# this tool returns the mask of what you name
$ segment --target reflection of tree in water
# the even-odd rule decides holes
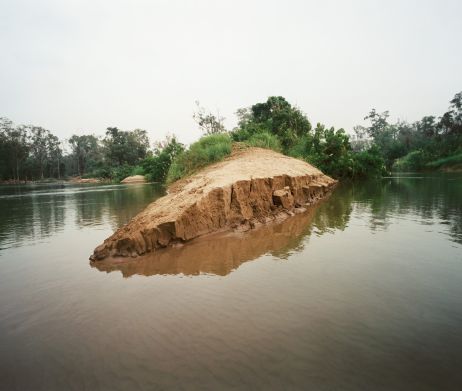
[[[266,253],[285,261],[291,254],[303,251],[312,233],[318,235],[337,230],[345,230],[353,215],[362,221],[366,222],[370,230],[387,230],[395,217],[402,217],[422,223],[449,222],[451,229],[450,234],[453,240],[461,242],[462,205],[458,201],[462,198],[460,182],[449,181],[443,176],[437,176],[433,179],[391,178],[371,182],[345,183],[338,186],[331,196],[306,212],[278,223],[264,226],[240,235],[218,235],[200,238],[179,248],[164,249],[133,260],[124,258],[113,261],[96,262],[91,265],[105,272],[120,271],[125,278],[135,274],[146,275],[178,274],[197,275],[204,273],[227,275],[244,263],[256,259]]]
[[[319,235],[336,230],[345,230],[353,212],[363,219],[368,219],[368,225],[370,230],[383,230],[388,229],[394,217],[400,216],[413,219],[422,224],[445,224],[449,225],[448,234],[451,240],[462,244],[462,179],[460,175],[452,175],[435,173],[431,175],[421,175],[417,177],[386,178],[379,180],[367,182],[345,183],[338,186],[329,199],[320,203],[313,216],[308,222],[301,235],[296,237],[285,247],[271,253],[275,256],[285,259],[293,252],[302,251],[306,241],[306,237],[313,233]]]
[[[321,204],[313,220],[313,225],[316,230],[315,233],[320,234],[328,232],[333,232],[334,229],[343,230],[346,228],[352,211],[352,203],[354,199],[354,193],[351,187],[343,186],[339,186],[327,201],[322,203]]]
[[[296,236],[291,237],[291,240],[287,242],[285,246],[271,251],[271,255],[283,259],[288,259],[292,253],[301,252],[304,248],[311,233],[321,235],[327,232],[332,232],[336,229],[342,230],[346,227],[349,220],[352,209],[352,198],[351,193],[344,186],[335,190],[333,194],[318,204],[308,209],[309,216],[306,220],[305,224],[299,231]],[[280,229],[284,229],[283,225]]]
[[[72,221],[66,221],[75,213],[74,223],[79,227],[110,222],[114,230],[125,223],[153,200],[163,194],[163,190],[160,186],[152,185],[116,186],[71,186],[59,184],[61,185],[19,186],[1,186],[0,191],[0,248],[15,247],[38,241],[51,236],[65,229]]]
[[[125,224],[151,202],[164,194],[164,190],[161,186],[155,185],[127,185],[125,186],[113,186],[101,187],[92,192],[81,192],[76,194],[74,198],[76,214],[76,225],[80,227],[92,225],[98,225],[102,223],[109,222],[113,230]]]
[[[53,195],[49,192],[61,189],[62,185],[42,186],[29,186],[3,186],[0,191],[0,248],[21,246],[35,240],[45,238],[63,229],[65,214],[65,199],[63,195],[58,193]]]
[[[329,198],[319,204],[305,225],[298,226],[276,246],[266,247],[264,251],[282,259],[288,258],[291,253],[301,251],[311,233],[320,235],[337,229],[344,230],[353,213],[361,219],[367,219],[369,228],[373,230],[387,229],[393,219],[400,216],[418,221],[419,224],[446,224],[448,228],[446,232],[453,241],[462,244],[462,183],[460,174],[432,174],[413,178],[389,178],[373,182],[347,183],[340,185]],[[109,223],[113,230],[126,223],[148,204],[163,193],[161,186],[145,185],[119,186],[79,186],[47,185],[45,186],[0,186],[0,248],[19,246],[45,238],[63,230],[67,225],[82,227]]]
[[[52,196],[47,196],[45,200],[33,198],[33,206],[34,216],[33,221],[35,222],[35,226],[39,226],[39,232],[41,237],[46,237],[63,229],[63,225],[65,214],[65,198],[61,195],[56,197]]]
[[[451,239],[458,243],[462,243],[462,179],[460,175],[455,175],[434,173],[425,175],[419,174],[411,177],[393,177],[371,182],[351,184],[346,186],[344,192],[352,192],[355,206],[355,211],[364,216],[364,211],[370,214],[370,229],[386,229],[394,218],[401,216],[415,220],[422,224],[445,224],[449,226],[448,233]]]

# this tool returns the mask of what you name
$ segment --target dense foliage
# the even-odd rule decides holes
[[[259,133],[267,133],[275,135],[279,140],[285,153],[305,135],[309,133],[311,129],[311,124],[303,113],[297,108],[292,106],[282,97],[269,97],[267,101],[263,103],[258,103],[247,109],[240,109],[237,113],[239,120],[239,126],[232,134],[233,140],[238,141],[244,141]]]
[[[14,180],[27,179],[42,179],[46,177],[55,177],[59,178],[63,173],[64,169],[63,165],[61,144],[58,138],[50,132],[42,127],[34,126],[15,125],[9,120],[5,118],[0,118],[0,179],[10,179]]]
[[[131,131],[122,131],[116,128],[108,128],[105,138],[99,138],[91,134],[71,136],[67,142],[70,152],[66,154],[63,153],[64,147],[61,141],[49,131],[41,127],[35,126],[14,125],[11,121],[5,118],[0,118],[0,179],[7,180],[36,180],[74,176],[108,178],[116,181],[140,171],[139,165],[149,154],[149,141],[146,131],[138,129]]]
[[[462,92],[455,95],[450,102],[449,109],[438,119],[433,116],[425,116],[419,121],[412,123],[401,121],[389,123],[389,112],[378,113],[373,109],[365,119],[370,120],[370,127],[355,127],[356,139],[360,144],[369,143],[375,144],[386,163],[387,169],[406,170],[417,170],[441,168],[460,163],[458,156],[462,153]]]
[[[329,128],[319,124],[313,129],[305,114],[281,97],[271,97],[265,102],[256,104],[248,108],[238,110],[239,125],[231,134],[233,140],[277,150],[277,142],[268,143],[253,141],[261,139],[266,140],[270,134],[278,140],[283,153],[306,160],[331,176],[338,178],[359,178],[379,176],[393,169],[402,170],[417,170],[442,168],[461,164],[462,144],[462,92],[455,95],[450,102],[449,110],[438,119],[433,116],[427,116],[412,124],[402,121],[390,124],[388,112],[379,113],[374,109],[364,118],[370,122],[369,126],[355,126],[355,134],[352,138],[342,129]]]
[[[383,161],[375,148],[370,148],[359,153],[353,153],[350,143],[349,137],[343,129],[328,128],[318,123],[314,129],[304,113],[294,107],[282,97],[271,97],[265,102],[256,104],[249,108],[238,110],[239,126],[230,133],[233,140],[244,142],[249,145],[270,148],[297,158],[303,159],[319,168],[323,171],[335,177],[348,177],[352,178],[379,175],[383,172]]]
[[[157,143],[154,150],[154,154],[143,160],[142,165],[148,181],[159,182],[165,182],[171,165],[174,159],[184,151],[184,145],[178,142],[175,136],[170,136],[162,143]]]
[[[94,172],[100,167],[103,160],[103,150],[99,143],[99,141],[97,137],[93,135],[73,135],[69,140],[69,144],[71,148],[73,156],[75,160],[75,168],[77,173],[81,176],[89,172]],[[70,170],[73,171],[74,167]]]
[[[369,121],[369,126],[356,126],[352,137],[342,129],[335,129],[319,123],[313,128],[306,115],[282,97],[270,97],[265,101],[237,111],[238,126],[228,133],[223,125],[224,118],[209,112],[197,104],[198,109],[193,117],[204,134],[201,139],[187,148],[172,135],[155,144],[151,151],[146,130],[123,131],[116,127],[108,127],[103,138],[92,134],[74,135],[63,143],[48,130],[38,126],[28,125],[16,125],[6,118],[0,118],[0,180],[34,180],[74,176],[106,178],[117,182],[130,175],[145,175],[149,181],[171,182],[190,174],[210,163],[221,160],[231,152],[233,142],[270,149],[304,160],[316,166],[326,173],[337,178],[361,178],[379,176],[390,170],[412,170],[439,169],[451,167],[462,168],[462,92],[454,96],[447,111],[441,117],[427,116],[413,123],[401,121],[390,123],[388,111],[380,113],[373,109],[364,119]]]

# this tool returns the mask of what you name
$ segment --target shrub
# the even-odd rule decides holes
[[[352,177],[357,178],[378,177],[386,174],[385,162],[379,151],[378,147],[373,147],[368,150],[352,154],[354,164]]]
[[[133,176],[136,175],[144,175],[145,173],[144,168],[141,166],[136,166],[134,167],[133,167],[131,175]]]
[[[146,173],[146,177],[147,181],[152,182],[163,182],[165,179],[167,170],[170,166],[170,162],[167,155],[163,154],[162,156],[150,156],[144,159],[141,163],[142,167]]]
[[[314,153],[313,137],[309,133],[299,138],[299,140],[289,149],[288,154],[289,156],[302,159],[309,161],[308,156]]]
[[[427,155],[421,150],[417,150],[409,153],[403,157],[396,160],[392,166],[393,170],[402,171],[417,170],[421,170],[424,166],[428,159]]]
[[[426,164],[426,167],[430,168],[435,169],[458,164],[462,164],[462,153],[443,158],[430,162]]]
[[[230,132],[230,136],[233,141],[239,142],[243,142],[249,140],[253,135],[261,133],[268,132],[267,128],[262,124],[257,124],[252,122],[247,124],[243,127],[237,128]]]
[[[133,167],[127,164],[123,164],[125,165],[118,166],[112,169],[111,173],[111,177],[112,181],[117,182],[119,182],[127,177],[132,175]]]
[[[184,151],[184,146],[176,140],[175,136],[168,137],[164,143],[157,146],[153,156],[150,156],[144,159],[141,164],[146,174],[146,179],[151,182],[165,182],[169,169],[174,158]]]
[[[110,167],[106,166],[98,168],[97,168],[89,172],[82,175],[82,178],[103,178],[107,179],[112,177],[111,176],[112,171]]]
[[[197,142],[192,144],[189,149],[179,154],[173,161],[169,168],[167,176],[167,183],[171,183],[188,175],[207,165],[221,160],[231,153],[232,145],[231,139],[229,135],[224,133],[219,134],[215,134],[203,137]]]

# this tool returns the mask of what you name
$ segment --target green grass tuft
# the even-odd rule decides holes
[[[228,134],[224,133],[220,133],[202,137],[200,140],[192,144],[189,149],[178,155],[173,161],[169,169],[167,176],[167,183],[171,183],[193,173],[199,169],[204,167],[210,164],[221,160],[231,154],[232,146],[232,141]]]
[[[259,133],[256,133],[253,135],[245,142],[248,146],[264,148],[273,150],[277,152],[282,152],[282,147],[280,142],[276,135],[272,134],[268,132],[263,132]]]

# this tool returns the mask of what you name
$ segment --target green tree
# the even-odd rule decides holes
[[[48,161],[49,156],[48,143],[48,139],[50,135],[49,131],[41,127],[37,126],[30,126],[31,140],[31,148],[30,146],[32,164],[38,172],[38,176],[42,179],[44,178],[45,169]]]
[[[377,146],[389,170],[392,166],[397,169],[414,170],[435,166],[429,162],[436,161],[454,162],[458,160],[452,157],[462,152],[462,91],[450,101],[449,109],[437,121],[434,116],[425,116],[421,120],[410,124],[401,120],[393,124],[388,122],[389,112],[378,113],[374,108],[365,119],[370,119],[370,126],[365,128],[368,136],[373,144]]]
[[[444,136],[453,141],[460,141],[462,134],[462,92],[458,92],[450,102],[449,110],[441,117],[439,122],[438,127],[442,134]],[[460,144],[457,146],[460,147]]]
[[[404,123],[391,124],[388,122],[389,112],[378,113],[375,109],[372,109],[368,115],[364,118],[365,120],[370,119],[370,126],[366,128],[367,133],[372,140],[372,143],[377,146],[380,151],[388,169],[390,170],[395,160],[405,155],[409,149],[405,144],[410,140],[409,131],[409,127]],[[401,141],[400,138],[400,131],[401,133]]]
[[[20,179],[21,170],[28,155],[30,146],[26,127],[22,126],[14,126],[13,122],[6,118],[0,118],[0,135],[2,168],[2,176],[5,178],[10,178],[18,180]]]
[[[77,173],[81,176],[88,171],[90,167],[94,169],[98,165],[97,163],[103,159],[100,153],[101,147],[100,149],[99,141],[97,137],[93,135],[72,135],[69,141],[71,147],[72,153],[77,165]]]
[[[47,139],[47,146],[49,158],[49,176],[54,177],[61,178],[61,172],[62,154],[61,143],[58,137],[50,133]]]
[[[367,129],[367,132],[372,139],[376,139],[377,138],[386,131],[389,126],[388,120],[389,114],[389,110],[382,113],[378,113],[374,108],[369,113],[363,120],[370,120],[371,124]],[[389,134],[392,135],[392,132]]]
[[[349,141],[349,137],[343,129],[336,130],[332,127],[328,128],[318,122],[314,132],[313,136],[306,139],[305,146],[306,150],[301,155],[309,162],[316,166],[328,174],[335,177],[352,176],[353,172],[353,162],[351,154],[351,147]]]
[[[416,129],[418,133],[421,137],[423,139],[429,140],[433,138],[437,135],[436,122],[436,118],[433,116],[424,116],[421,120],[416,122]]]
[[[268,98],[266,102],[254,104],[249,110],[239,110],[240,117],[239,120],[240,127],[233,138],[240,138],[239,132],[249,137],[256,133],[267,131],[277,136],[281,143],[284,151],[286,152],[301,138],[309,133],[311,129],[311,125],[304,113],[296,107],[294,107],[281,96],[273,96]]]
[[[155,182],[165,182],[170,166],[175,158],[185,150],[184,145],[178,142],[175,136],[167,136],[163,142],[159,142],[155,144],[154,152],[152,156],[149,156],[144,159],[141,164],[148,180]]]
[[[125,164],[130,165],[136,165],[143,159],[146,157],[149,146],[149,139],[145,130],[137,129],[133,131],[122,131],[115,127],[107,128],[106,136],[103,141],[105,148],[107,160],[113,164],[120,166]]]

